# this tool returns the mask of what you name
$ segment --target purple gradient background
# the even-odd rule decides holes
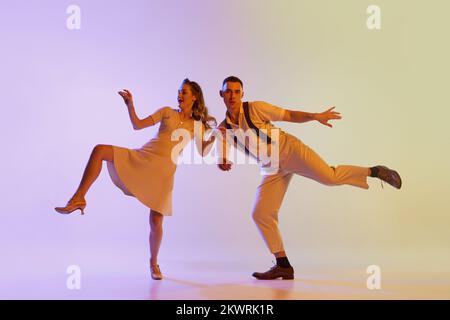
[[[142,118],[164,104],[176,107],[176,93],[182,79],[187,76],[203,85],[212,113],[218,116],[224,111],[216,96],[223,77],[235,71],[245,75],[245,71],[234,67],[230,57],[251,50],[252,32],[231,28],[226,20],[238,9],[246,6],[207,1],[93,1],[78,1],[82,14],[82,30],[71,31],[66,28],[66,7],[72,3],[61,1],[21,2],[4,0],[1,20],[2,52],[2,89],[9,94],[4,105],[6,125],[2,127],[5,149],[13,150],[12,158],[2,160],[5,172],[1,239],[2,245],[2,297],[47,297],[52,288],[22,293],[15,279],[30,283],[34,289],[48,287],[48,278],[57,277],[65,287],[66,267],[72,264],[80,265],[86,275],[91,270],[104,274],[134,265],[147,277],[148,245],[148,210],[133,198],[125,197],[111,182],[105,169],[87,196],[88,204],[86,217],[75,215],[68,217],[55,214],[53,207],[66,201],[78,183],[92,147],[101,142],[134,148],[142,145],[156,133],[156,128],[136,132],[132,130],[125,107],[116,92],[126,87],[134,93],[138,113]],[[241,228],[255,235],[245,243],[253,243],[265,250],[250,219],[242,213],[242,221],[229,221],[220,205],[234,198],[226,189],[237,182],[229,181],[219,188],[226,178],[213,166],[195,168],[179,167],[174,198],[175,218],[165,219],[166,232],[160,259],[206,258],[216,251],[217,243],[228,243],[222,259],[228,259],[241,245],[233,231],[233,223],[245,224]],[[245,194],[238,195],[238,199],[245,199],[250,210],[254,187]],[[222,22],[207,12],[221,12]],[[259,177],[253,174],[254,185]],[[253,71],[250,63],[248,72]]]
[[[140,147],[153,136],[157,127],[133,132],[126,109],[116,91],[126,88],[133,92],[138,115],[143,118],[160,106],[176,106],[176,93],[181,80],[186,77],[201,83],[211,113],[220,119],[225,111],[218,94],[222,78],[232,74],[239,75],[246,83],[246,97],[251,100],[264,100],[286,106],[302,104],[317,112],[330,103],[340,104],[348,122],[335,127],[333,133],[322,128],[285,124],[281,126],[304,139],[332,162],[352,161],[361,165],[371,165],[388,157],[370,146],[382,144],[388,152],[389,164],[402,167],[403,173],[411,177],[410,188],[397,194],[391,189],[379,190],[378,183],[371,182],[372,194],[346,187],[331,190],[299,177],[288,193],[281,222],[288,251],[303,268],[328,265],[335,269],[351,267],[362,272],[371,264],[384,264],[386,270],[408,270],[431,274],[442,273],[450,264],[441,254],[448,249],[448,205],[443,201],[448,180],[428,188],[422,184],[428,179],[439,181],[439,170],[413,176],[417,170],[440,164],[442,160],[421,157],[411,160],[410,155],[418,149],[411,141],[420,141],[441,127],[437,125],[422,135],[410,129],[422,118],[412,116],[409,123],[384,122],[384,128],[369,120],[375,107],[381,112],[393,112],[392,118],[400,118],[411,101],[406,97],[411,87],[401,85],[404,79],[420,74],[426,57],[416,63],[410,33],[404,32],[404,42],[377,38],[367,40],[364,11],[369,2],[346,4],[342,11],[349,10],[351,18],[359,9],[361,21],[350,26],[350,22],[334,20],[331,6],[314,27],[291,31],[289,9],[268,1],[75,1],[8,1],[2,1],[0,15],[2,112],[2,190],[0,298],[78,298],[65,288],[67,265],[81,265],[89,297],[124,298],[129,297],[158,298],[148,280],[148,209],[133,198],[125,197],[111,182],[104,164],[102,173],[87,195],[86,215],[59,216],[52,208],[64,204],[75,190],[92,149],[97,144],[110,144],[132,148]],[[208,261],[224,265],[246,277],[254,267],[267,267],[270,257],[250,217],[256,187],[260,179],[257,166],[237,166],[228,175],[218,171],[214,165],[180,165],[175,179],[174,216],[165,220],[165,232],[160,258],[171,273],[181,276],[200,270],[195,262]],[[71,31],[66,28],[66,7],[76,3],[82,10],[82,30]],[[302,1],[298,21],[315,21],[321,9]],[[119,293],[120,286],[97,288],[94,283],[131,277],[129,286]],[[393,50],[374,57],[369,56],[371,41],[380,48],[394,46]],[[334,44],[335,58],[321,37],[334,39],[334,31],[343,36]],[[440,150],[445,135],[440,133],[430,145],[430,151]],[[426,210],[434,205],[434,219],[428,221]],[[355,55],[345,59],[345,47]],[[384,69],[377,66],[377,59],[384,59]],[[349,34],[359,22],[361,29]],[[332,68],[338,64],[343,70]]]

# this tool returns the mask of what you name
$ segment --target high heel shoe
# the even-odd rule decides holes
[[[84,215],[84,210],[86,206],[86,201],[84,200],[79,200],[72,203],[71,204],[71,200],[70,200],[65,207],[55,207],[55,209],[58,213],[65,214],[69,214],[78,209],[81,211],[81,215]]]
[[[159,267],[159,265],[151,265],[150,268],[151,272],[151,276],[153,280],[162,280],[163,278],[161,271]]]

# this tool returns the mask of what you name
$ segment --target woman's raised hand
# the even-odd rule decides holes
[[[133,104],[133,99],[132,95],[130,91],[126,89],[122,89],[124,90],[118,92],[118,93],[123,99],[126,105],[129,106]]]

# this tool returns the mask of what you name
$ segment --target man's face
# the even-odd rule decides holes
[[[239,107],[242,102],[242,100],[244,93],[241,84],[238,82],[226,82],[223,86],[221,91],[220,92],[220,96],[222,97],[227,108],[231,108],[233,109]]]

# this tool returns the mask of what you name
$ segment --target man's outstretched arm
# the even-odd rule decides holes
[[[302,123],[315,120],[327,126],[331,127],[333,126],[327,122],[330,120],[337,120],[342,118],[339,112],[331,111],[336,107],[333,107],[321,113],[310,113],[301,111],[285,110],[283,121],[293,122],[298,123]]]

